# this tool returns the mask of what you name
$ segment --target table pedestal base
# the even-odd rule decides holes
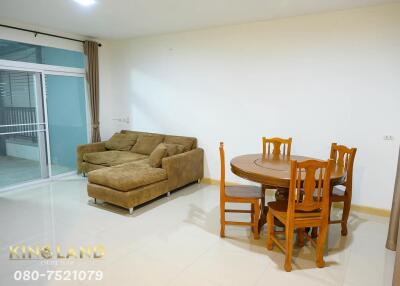
[[[275,197],[276,201],[288,201],[289,194],[289,190],[285,188],[277,188],[276,192],[275,193]]]

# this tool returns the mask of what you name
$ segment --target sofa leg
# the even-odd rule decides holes
[[[200,184],[201,183],[201,179],[198,179],[197,182],[198,183]]]
[[[134,208],[132,207],[133,208],[129,208],[129,214],[132,215],[133,213]]]
[[[94,204],[97,204],[97,200],[98,199],[94,198]]]
[[[170,195],[170,192],[167,192],[167,197],[170,197],[171,193]]]

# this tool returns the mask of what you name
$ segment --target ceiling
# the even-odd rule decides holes
[[[198,29],[209,27],[256,21],[328,11],[340,10],[399,1],[379,0],[96,0],[96,4],[88,7],[82,6],[72,0],[0,0],[0,24],[12,21],[84,36],[89,37],[111,39],[120,39],[146,35],[157,34]]]

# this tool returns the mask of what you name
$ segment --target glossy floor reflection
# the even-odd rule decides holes
[[[163,197],[136,209],[133,215],[129,216],[126,210],[106,204],[95,205],[86,195],[86,179],[75,176],[61,180],[0,194],[0,285],[124,285],[128,283],[132,285],[259,285],[273,284],[282,285],[391,285],[392,274],[395,254],[384,248],[388,219],[352,212],[350,222],[350,231],[348,237],[341,237],[339,224],[330,227],[329,252],[325,258],[327,267],[320,269],[314,268],[315,251],[308,243],[303,249],[295,248],[293,270],[290,274],[283,270],[284,255],[275,247],[273,251],[266,250],[266,229],[262,231],[260,241],[253,240],[249,228],[227,227],[225,240],[219,237],[219,195],[217,186],[195,184],[173,193],[169,198]],[[107,250],[103,259],[60,259],[55,261],[33,260],[9,260],[8,246],[17,244],[60,246],[64,248],[103,244]],[[18,270],[37,270],[43,273],[47,270],[101,270],[104,274],[103,281],[47,281],[42,278],[35,282],[14,281],[13,274]],[[239,213],[239,218],[247,218]]]

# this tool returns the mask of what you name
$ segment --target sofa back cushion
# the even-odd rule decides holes
[[[125,130],[121,130],[121,132],[119,133],[124,134],[136,135],[138,136],[142,134],[146,134],[143,132],[137,131]]]
[[[119,132],[123,134],[138,135],[136,136],[145,135],[151,135],[162,136],[166,136],[163,134],[158,133],[154,133],[139,131],[126,130],[122,130]]]
[[[167,148],[165,144],[161,143],[151,152],[151,153],[149,157],[149,165],[154,168],[158,168],[161,166],[162,160],[163,158],[168,156]]]
[[[167,156],[173,156],[184,152],[184,146],[182,145],[176,144],[162,143],[167,149]]]
[[[165,138],[164,143],[171,144],[178,144],[183,146],[184,148],[184,152],[197,148],[197,142],[196,138],[191,137],[177,136],[170,135],[166,135]]]
[[[140,134],[138,137],[136,144],[132,147],[131,152],[147,155],[150,155],[153,150],[161,143],[162,143],[164,139],[164,135],[148,134]]]
[[[138,137],[137,135],[129,134],[127,134],[115,133],[109,140],[105,142],[105,146],[107,150],[128,151],[129,151],[136,142]]]
[[[165,135],[161,134],[144,132],[138,131],[125,130],[121,130],[121,133],[125,134],[140,135],[147,135],[164,136],[165,138],[164,143],[171,144],[178,144],[184,146],[184,152],[198,148],[197,147],[197,139],[194,137],[179,136],[171,135]]]

